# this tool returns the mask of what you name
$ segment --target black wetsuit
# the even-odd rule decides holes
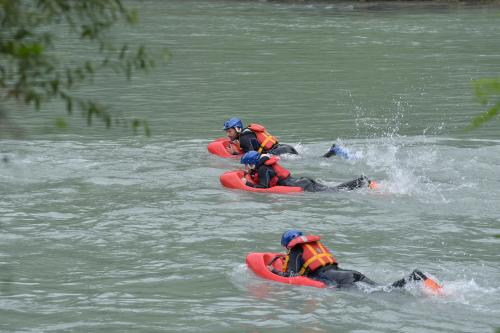
[[[343,287],[354,287],[356,282],[362,282],[372,286],[380,286],[380,285],[359,272],[354,270],[347,270],[339,268],[337,264],[331,264],[319,268],[312,272],[306,270],[305,275],[306,276],[312,279],[320,281],[330,286]],[[289,252],[289,258],[287,272],[281,273],[274,271],[273,272],[283,276],[296,276],[301,269],[303,264],[302,256],[303,250],[301,246],[296,246]],[[414,270],[411,274],[404,278],[396,281],[390,285],[391,287],[400,288],[404,287],[409,281],[418,281],[428,279],[420,270]]]
[[[368,186],[369,182],[368,178],[364,176],[360,176],[360,177],[351,181],[346,182],[336,186],[331,187],[317,182],[311,178],[305,177],[295,178],[291,176],[281,181],[278,181],[278,185],[287,186],[296,186],[300,187],[309,192],[330,191],[334,192],[342,190],[353,190],[359,188]]]
[[[358,188],[367,186],[369,181],[366,177],[362,176],[351,181],[332,187],[322,184],[321,184],[310,178],[304,177],[297,178],[290,176],[284,179],[279,179],[277,185],[284,186],[289,186],[300,187],[305,191],[311,192],[328,191],[351,190]],[[270,180],[277,174],[272,167],[264,164],[270,158],[264,155],[259,161],[251,172],[258,174],[259,184],[253,184],[249,182],[245,185],[258,188],[269,188]]]
[[[244,128],[241,132],[239,136],[239,141],[241,150],[245,153],[252,150],[256,151],[260,148],[260,144],[257,139],[256,135],[253,131],[248,128]],[[298,154],[294,147],[290,146],[291,145],[276,143],[269,151],[265,149],[261,153],[267,153],[275,155],[288,154]]]
[[[319,268],[312,272],[306,271],[305,275],[310,278],[320,281],[330,286],[345,287],[352,287],[357,282],[363,282],[376,287],[378,284],[368,278],[363,274],[357,271],[338,268],[338,264],[331,264]],[[284,273],[285,276],[293,276],[298,275],[298,273],[301,269],[303,265],[302,255],[303,251],[302,246],[296,246],[290,250],[287,272]]]
[[[269,156],[262,156],[256,165],[254,169],[250,170],[251,174],[256,173],[258,174],[259,184],[254,184],[247,181],[247,186],[258,188],[269,188],[270,180],[277,174],[271,166],[265,165],[265,162],[269,160]]]

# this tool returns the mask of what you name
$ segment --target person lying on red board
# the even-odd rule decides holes
[[[354,270],[348,270],[340,268],[336,259],[327,248],[320,241],[320,236],[312,235],[305,236],[300,230],[292,229],[283,233],[281,239],[281,245],[288,250],[284,262],[283,271],[278,271],[272,267],[272,262],[269,266],[272,272],[281,276],[306,276],[312,279],[323,282],[329,286],[342,287],[351,287],[355,286],[357,282],[362,282],[372,286],[381,286],[363,274]],[[427,288],[436,293],[440,293],[442,289],[440,285],[420,271],[416,269],[406,277],[396,281],[390,285],[390,287],[401,288],[411,281],[422,281]]]
[[[242,156],[240,162],[246,166],[253,183],[242,178],[247,186],[258,188],[269,188],[277,185],[286,186],[300,187],[305,191],[313,192],[324,191],[328,191],[351,190],[362,187],[376,188],[376,183],[363,176],[353,180],[333,187],[321,184],[310,178],[304,177],[296,178],[290,175],[290,171],[281,166],[278,162],[278,157],[266,154],[262,155],[255,151],[249,151]]]
[[[243,123],[239,118],[229,118],[224,124],[223,130],[226,131],[227,137],[231,140],[231,144],[227,148],[228,152],[234,155],[239,155],[239,154],[254,150],[260,153],[267,153],[275,155],[288,154],[298,154],[295,148],[291,145],[279,143],[277,138],[266,131],[265,127],[259,124],[250,124],[248,127],[244,128]],[[328,158],[332,156],[338,156],[344,159],[352,159],[353,157],[348,151],[340,146],[333,144],[327,152],[322,156]]]
[[[229,146],[228,151],[234,155],[236,155],[250,151],[256,151],[260,153],[269,153],[274,155],[287,154],[299,154],[291,145],[279,143],[277,138],[267,132],[264,126],[257,124],[250,124],[248,127],[244,128],[242,121],[238,118],[229,118],[224,124],[223,130],[225,130],[228,138],[230,139],[233,144]]]

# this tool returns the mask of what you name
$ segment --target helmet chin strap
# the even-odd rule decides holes
[[[241,133],[242,129],[239,127],[234,127],[237,133]]]

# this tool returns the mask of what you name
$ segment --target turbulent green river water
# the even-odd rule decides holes
[[[130,136],[128,130],[89,128],[75,118],[67,130],[54,131],[51,113],[27,113],[16,120],[26,131],[25,138],[0,140],[0,152],[7,162],[0,163],[0,332],[487,332],[500,328],[500,239],[494,236],[500,233],[500,123],[497,119],[477,130],[464,132],[472,117],[486,109],[474,100],[471,80],[500,75],[500,8],[445,6],[397,8],[353,3],[331,4],[286,4],[238,1],[146,1],[140,5],[141,25],[135,31],[116,31],[114,39],[167,47],[173,56],[169,64],[129,83],[108,74],[82,90],[125,114],[149,118],[153,137]],[[300,157],[282,157],[282,163],[296,175],[309,176],[331,185],[365,174],[379,181],[380,190],[343,193],[308,193],[301,195],[270,195],[231,191],[220,186],[219,177],[224,171],[240,168],[238,162],[211,156],[205,148],[211,140],[223,136],[222,123],[231,116],[263,124],[282,141],[298,148]],[[266,282],[246,269],[245,258],[248,252],[282,251],[279,244],[281,233],[291,227],[320,235],[343,267],[357,269],[380,283],[390,283],[418,267],[444,284],[444,297],[427,296],[416,286],[392,292],[317,289]],[[333,142],[345,145],[358,159],[320,158]],[[53,105],[62,114],[62,106]]]

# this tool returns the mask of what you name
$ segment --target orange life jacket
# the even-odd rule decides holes
[[[271,187],[276,186],[279,180],[283,180],[289,177],[290,175],[290,171],[286,169],[279,164],[278,165],[279,158],[275,156],[263,155],[264,156],[269,156],[269,158],[265,163],[264,161],[264,165],[271,166],[275,172],[276,174],[275,176],[271,178],[269,185],[269,187]],[[259,179],[257,170],[254,170],[256,171],[252,173],[252,179],[255,184],[259,184]]]
[[[274,145],[278,143],[278,139],[270,134],[266,131],[265,127],[259,124],[250,124],[247,128],[254,132],[256,135],[257,141],[259,142],[260,146],[257,150],[258,153],[266,152],[270,150]]]
[[[319,242],[321,236],[309,235],[307,236],[303,236],[297,237],[290,242],[287,246],[290,250],[295,246],[301,246],[303,250],[302,258],[303,264],[299,272],[299,275],[304,275],[307,270],[312,272],[321,267],[331,264],[336,264],[337,262],[334,256],[330,253],[328,249]],[[288,268],[289,252],[285,260],[283,267],[283,272],[286,272]]]

